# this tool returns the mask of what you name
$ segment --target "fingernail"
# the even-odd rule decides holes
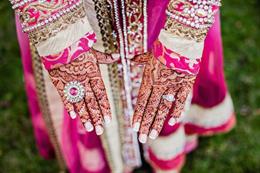
[[[147,135],[145,134],[140,134],[139,137],[139,141],[142,143],[146,143],[147,141]]]
[[[111,55],[114,60],[118,60],[120,57],[120,55],[118,54],[113,54]]]
[[[138,132],[140,128],[140,123],[138,122],[136,123],[134,123],[133,127],[133,131]]]
[[[87,122],[86,121],[84,125],[86,129],[88,132],[94,131],[93,130],[94,128],[92,124],[88,121]]]
[[[103,127],[99,125],[95,127],[96,134],[99,135],[103,134],[104,129],[103,128]]]
[[[152,130],[149,135],[150,138],[152,139],[156,139],[158,135],[158,134],[157,130],[153,129]]]
[[[110,116],[104,116],[104,120],[106,125],[110,124],[111,123],[111,119]]]
[[[69,114],[72,119],[75,119],[77,115],[75,111],[70,111]]]
[[[173,117],[171,118],[170,119],[168,122],[169,125],[172,126],[174,126],[177,122],[178,124],[178,119]]]

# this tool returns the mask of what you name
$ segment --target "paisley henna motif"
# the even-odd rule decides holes
[[[61,97],[65,107],[68,112],[74,114],[71,112],[77,113],[89,132],[93,128],[92,124],[96,127],[96,132],[99,136],[103,131],[103,118],[107,123],[111,118],[111,113],[108,99],[106,93],[104,84],[101,75],[98,64],[99,62],[106,63],[111,63],[115,61],[111,56],[102,53],[92,49],[86,53],[82,54],[76,59],[70,63],[50,70],[49,73],[51,79],[53,83],[57,89]],[[85,90],[85,98],[77,103],[72,103],[68,101],[64,95],[64,89],[65,85],[72,81],[78,81],[84,86]]]
[[[183,110],[185,101],[193,85],[196,76],[187,74],[181,73],[169,68],[164,65],[159,61],[151,54],[147,54],[149,61],[145,66],[142,83],[140,89],[133,119],[134,129],[135,131],[139,131],[140,135],[139,138],[140,142],[145,143],[147,139],[147,136],[150,132],[150,138],[155,139],[161,131],[164,122],[171,108],[173,107],[173,111],[171,116],[175,117],[180,117]],[[174,97],[173,101],[168,100],[163,97],[169,95]],[[143,57],[140,59],[144,59]]]

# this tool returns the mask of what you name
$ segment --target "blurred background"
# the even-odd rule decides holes
[[[243,173],[255,173],[260,172],[260,29],[260,0],[223,0],[222,14],[222,31],[225,59],[225,73],[231,95],[233,99],[238,120],[237,125],[229,134],[200,139],[199,148],[192,153],[188,155],[186,163],[182,172],[185,173],[218,173],[222,172]],[[54,173],[58,172],[58,166],[55,160],[45,160],[40,157],[36,148],[32,130],[32,127],[26,102],[23,80],[22,67],[16,35],[13,13],[8,0],[1,0],[0,3],[0,173]]]

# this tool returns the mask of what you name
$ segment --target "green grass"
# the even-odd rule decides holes
[[[260,17],[260,2],[257,0],[228,0],[223,2],[222,13],[222,28],[225,59],[225,69],[226,77],[231,94],[234,100],[238,121],[236,128],[230,133],[207,138],[200,139],[199,149],[189,155],[182,173],[219,173],[223,172],[240,173],[255,173],[260,172],[260,85]],[[58,173],[58,167],[55,160],[46,161],[40,157],[36,149],[24,91],[22,68],[16,37],[13,14],[9,5],[8,1],[0,1],[0,106],[0,173]]]

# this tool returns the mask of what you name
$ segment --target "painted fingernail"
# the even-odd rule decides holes
[[[147,141],[147,135],[145,134],[141,134],[140,133],[139,138],[140,143],[146,143]]]
[[[114,60],[118,60],[120,57],[120,55],[118,54],[113,54],[111,55]]]
[[[104,120],[106,125],[110,124],[111,123],[111,119],[110,116],[104,116]]]
[[[153,129],[152,130],[149,135],[150,138],[152,139],[156,139],[158,137],[158,133],[157,130]]]
[[[93,131],[94,128],[92,124],[88,121],[84,123],[84,125],[87,131],[89,132]]]
[[[99,126],[95,126],[95,130],[97,135],[99,135],[103,134],[104,129],[103,128],[102,126],[98,125]]]
[[[136,123],[134,123],[133,127],[133,131],[138,132],[140,128],[140,123],[138,122]]]
[[[172,126],[173,126],[178,123],[178,119],[173,117],[171,118],[170,119],[168,122],[169,125]]]
[[[69,114],[72,119],[75,119],[77,115],[75,111],[70,111]]]

